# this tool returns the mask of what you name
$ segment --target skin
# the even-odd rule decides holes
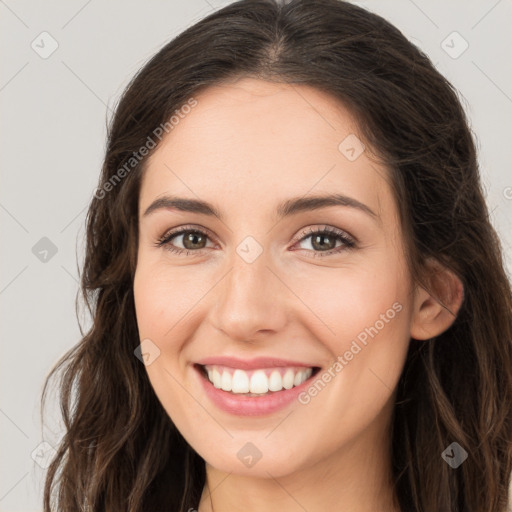
[[[198,103],[163,140],[148,160],[140,192],[138,264],[133,285],[140,339],[150,338],[161,353],[146,369],[155,393],[180,432],[206,463],[207,479],[198,512],[249,511],[395,511],[390,471],[390,424],[396,389],[411,339],[431,338],[447,329],[455,319],[424,289],[413,284],[405,262],[403,238],[386,168],[371,159],[369,147],[353,162],[337,148],[347,135],[359,133],[356,121],[342,104],[323,92],[304,85],[275,84],[249,78],[206,89],[195,97]],[[272,356],[306,362],[325,369],[348,350],[356,336],[375,323],[397,302],[402,308],[307,405],[296,402],[276,413],[259,417],[243,417],[220,411],[207,397],[191,364],[206,356],[225,355],[249,359],[258,356]],[[335,205],[278,219],[275,213],[277,203],[293,197],[335,192],[355,198],[376,212],[375,218],[356,208]],[[170,229],[191,225],[211,234],[188,253],[175,254],[155,243]],[[224,218],[163,208],[143,215],[153,200],[170,195],[213,202]],[[340,229],[358,240],[351,250],[332,234],[324,243],[341,251],[324,256],[307,230],[327,226]],[[445,283],[445,303],[455,314],[462,299],[461,283],[444,268],[436,276]],[[254,238],[264,251],[250,264],[235,251],[248,235]],[[246,468],[236,454],[249,441],[263,454],[255,465]],[[169,244],[184,249],[185,237],[179,234]]]

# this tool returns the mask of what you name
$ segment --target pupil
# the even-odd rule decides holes
[[[327,239],[331,238],[327,235],[316,235],[313,239],[312,243],[315,248],[324,249],[326,248],[324,244],[320,243],[326,239]],[[332,241],[327,248],[328,249],[332,248],[333,246]]]
[[[202,238],[202,235],[197,233],[189,233],[184,239],[184,243],[185,247],[190,248],[197,248],[194,246],[198,243],[197,240],[198,238]],[[191,242],[192,246],[193,247],[187,247],[188,242]]]

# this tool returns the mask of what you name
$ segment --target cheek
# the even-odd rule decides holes
[[[341,397],[342,404],[338,407],[333,403],[332,414],[339,417],[339,421],[345,421],[354,414],[360,418],[356,423],[380,409],[390,396],[401,374],[410,340],[410,308],[407,277],[403,270],[402,261],[396,254],[383,253],[362,265],[349,268],[316,270],[314,278],[301,280],[300,296],[313,312],[315,321],[308,324],[314,336],[328,348],[332,360],[324,374],[323,382],[334,391],[329,397]],[[319,406],[323,401],[314,399],[316,403],[313,407]],[[323,385],[319,382],[318,389],[323,389]],[[353,411],[347,417],[346,410]],[[324,399],[330,400],[325,393]]]
[[[174,419],[186,418],[183,405],[189,398],[178,381],[183,381],[183,370],[181,356],[182,346],[190,336],[188,330],[190,326],[187,314],[197,300],[187,292],[186,280],[179,278],[180,273],[165,272],[165,268],[158,264],[149,262],[143,256],[139,261],[134,280],[134,295],[136,315],[140,339],[142,343],[149,343],[150,350],[156,351],[159,355],[145,368],[152,387],[155,393],[170,417]]]
[[[158,332],[165,320],[166,311],[163,306],[166,300],[164,289],[159,281],[152,279],[148,273],[138,269],[135,276],[134,283],[134,296],[136,315],[140,338],[160,339],[161,337]]]
[[[178,382],[185,383],[191,376],[187,366],[190,361],[189,347],[201,324],[204,314],[201,308],[205,296],[212,287],[206,271],[202,273],[192,271],[184,267],[171,267],[158,258],[151,259],[143,254],[139,261],[134,280],[134,293],[136,316],[140,340],[150,339],[150,346],[159,354],[152,364],[145,367],[152,386],[168,411],[169,415],[181,414],[182,403],[190,399]]]
[[[346,345],[360,333],[378,322],[379,331],[390,333],[405,319],[406,314],[396,314],[397,307],[392,305],[399,302],[402,310],[406,308],[408,284],[405,279],[400,262],[386,254],[371,259],[367,259],[364,264],[352,265],[340,268],[321,268],[311,269],[309,273],[303,272],[300,280],[295,279],[297,294],[313,313],[315,318],[315,334],[321,339],[327,342],[336,353],[347,349]],[[381,328],[384,320],[387,329]]]
[[[161,341],[170,336],[172,330],[181,327],[180,322],[189,312],[193,312],[193,306],[205,292],[207,284],[203,282],[203,286],[195,279],[190,277],[190,273],[179,269],[173,271],[158,262],[146,262],[141,257],[134,279],[134,295],[137,320],[141,337],[152,337]]]

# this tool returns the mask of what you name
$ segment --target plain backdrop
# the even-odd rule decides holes
[[[21,512],[40,511],[45,462],[60,437],[56,403],[50,402],[48,428],[41,430],[39,403],[43,380],[57,359],[81,339],[74,304],[78,286],[77,260],[81,262],[86,208],[95,189],[105,146],[106,122],[121,91],[141,65],[174,36],[206,15],[230,2],[210,0],[137,1],[61,0],[40,3],[17,0],[0,0],[1,65],[0,70],[1,145],[0,214],[1,238],[0,293],[1,322],[0,389],[0,512]],[[384,16],[430,56],[435,65],[460,91],[477,139],[483,181],[492,218],[502,240],[508,271],[512,271],[512,179],[511,168],[512,82],[510,61],[512,0],[369,0],[356,3]]]

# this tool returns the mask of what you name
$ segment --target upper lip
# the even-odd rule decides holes
[[[288,360],[272,357],[259,357],[251,359],[242,359],[233,357],[221,356],[212,356],[197,361],[196,364],[203,365],[220,365],[245,370],[251,370],[260,368],[283,367],[311,367],[315,368],[317,366],[312,364],[296,361]]]

